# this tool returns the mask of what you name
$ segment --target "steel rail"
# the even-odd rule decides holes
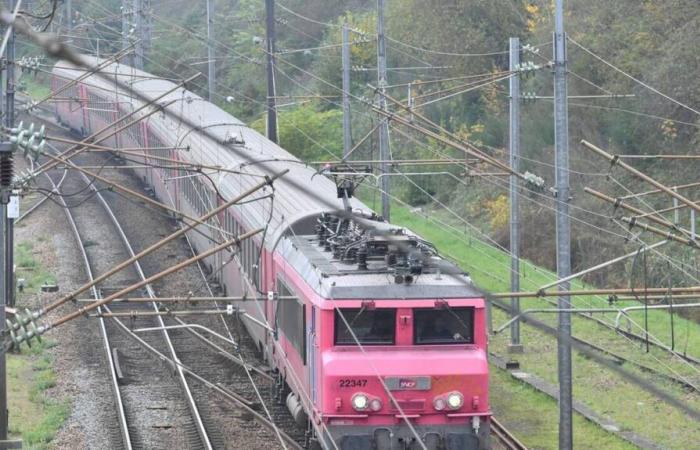
[[[657,370],[626,358],[614,352],[580,338],[572,336],[572,340],[580,345],[586,346],[591,349],[610,356],[621,361],[631,363],[645,371],[657,373],[670,380],[687,386],[695,389],[695,386],[689,385],[687,381],[671,375],[667,375]],[[604,327],[631,340],[646,343],[647,341],[646,337],[623,329],[615,326],[605,321],[581,311],[575,311],[571,310],[580,318],[592,321],[599,325]],[[654,340],[650,340],[649,344],[673,355],[694,365],[700,365],[700,360],[691,355],[680,352],[661,342]],[[490,302],[498,308],[510,314],[510,308],[505,304],[495,299]],[[551,300],[543,299],[550,304],[556,307],[556,302]],[[528,323],[524,319],[522,323]],[[614,309],[609,312],[616,312]]]
[[[506,428],[494,417],[492,416],[490,421],[491,425],[490,429],[492,434],[497,438],[499,442],[509,450],[527,450],[528,448],[520,441]]]
[[[179,383],[185,394],[192,418],[194,422],[203,445],[209,450],[213,450],[213,445],[206,429],[197,405],[187,380],[182,366],[177,364],[176,368]],[[84,173],[80,172],[81,177],[88,185],[102,205],[104,210],[110,218],[118,234],[129,254],[131,258],[135,258],[136,254],[119,221],[101,193]],[[167,330],[163,330],[163,337],[166,343],[171,357],[173,361],[180,362],[178,356],[169,334]],[[155,291],[150,284],[145,285],[147,296],[155,300],[152,304],[154,311],[158,312],[157,297]],[[147,278],[139,261],[135,260],[133,265],[142,281],[146,281]],[[157,316],[157,322],[164,328],[165,324],[161,316]]]
[[[110,376],[110,385],[113,392],[116,405],[118,420],[124,449],[129,450],[133,449],[132,441],[123,400],[115,367],[116,367],[109,338],[106,327],[104,318],[100,318],[99,321],[100,334],[104,344],[105,354],[107,359]],[[93,280],[94,276],[88,256],[75,220],[63,197],[58,196],[59,201],[62,205],[68,221],[79,248],[88,279]],[[60,185],[56,184],[48,173],[44,172],[56,193],[60,192]],[[91,289],[94,299],[97,300],[101,297],[94,285]],[[62,183],[66,177],[65,171],[60,181]],[[101,313],[101,308],[97,310]]]
[[[599,295],[606,294],[615,297],[619,295],[628,296],[650,294],[669,295],[669,289],[652,288],[659,292],[654,292],[651,288],[645,291],[642,289],[625,292],[630,290],[621,289],[617,292],[611,292],[616,290],[611,290],[604,292],[589,290],[591,291],[576,291],[576,295]],[[640,342],[647,342],[646,337],[630,331],[624,330],[602,320],[583,313],[577,313],[578,316],[594,322],[628,338]],[[696,365],[700,365],[700,359],[684,352],[679,352],[660,341],[652,340],[648,343],[680,358]],[[490,295],[491,303],[498,306],[508,312],[511,310],[504,305],[501,305],[494,299],[499,298],[508,298],[510,294],[506,294]],[[552,305],[556,304],[545,297],[535,295],[530,297],[536,297],[543,300]],[[671,292],[676,298],[677,288],[672,288]],[[691,294],[696,296],[700,295],[700,289],[697,294]],[[567,292],[568,295],[572,295],[572,292]]]
[[[167,329],[160,316],[159,318],[160,325],[163,329],[163,334],[167,336],[170,343],[171,353],[171,358],[163,354],[151,346],[144,340],[117,318],[112,319],[117,323],[117,325],[151,352],[163,359],[171,361],[174,367],[181,376],[181,382],[187,384],[184,373],[188,374],[204,384],[209,388],[217,392],[227,399],[254,416],[255,419],[265,427],[271,431],[279,433],[287,445],[295,450],[303,450],[301,446],[290,436],[277,428],[275,424],[247,404],[235,394],[219,386],[208,381],[185,366],[180,361],[177,357],[170,341]],[[97,195],[103,204],[120,235],[121,238],[132,258],[134,258],[135,254],[118,220],[109,207],[103,197],[98,192]],[[141,269],[137,259],[132,263],[138,267],[139,276],[144,279],[145,275]],[[157,301],[151,286],[147,284],[147,293]],[[190,391],[187,398],[194,404],[194,399]],[[111,314],[111,310],[105,305],[106,312]],[[204,427],[200,416],[199,418],[199,424]],[[154,302],[153,306],[157,311],[157,306]],[[208,448],[212,448],[211,443],[209,443]],[[86,178],[84,174],[80,173]]]
[[[15,220],[15,224],[16,224],[24,219],[37,209],[46,201],[51,197],[58,192],[57,189],[60,189],[68,173],[68,169],[64,169],[62,177],[55,185],[52,179],[51,183],[54,187],[52,191],[43,197],[35,203],[26,211],[20,215],[20,217]]]
[[[651,373],[695,391],[700,392],[700,388],[681,376],[669,375],[654,368],[643,364],[581,338],[572,336],[571,340],[601,353],[610,356],[622,362],[631,364],[646,372]],[[593,318],[587,314],[596,312],[603,313],[616,313],[617,315],[614,330],[620,332],[619,321],[622,315],[627,316],[626,312],[630,310],[643,310],[645,306],[637,306],[620,309],[606,308],[569,308],[564,311],[577,314],[585,318]],[[562,310],[555,308],[551,308],[545,309],[538,308],[525,310],[517,316],[508,320],[492,332],[495,334],[499,334],[509,326],[514,320],[519,320],[523,323],[527,323],[526,316],[536,313],[543,313],[556,314]],[[700,304],[694,304],[690,305],[681,303],[672,307],[682,309],[683,306],[690,307],[699,307]],[[496,302],[495,306],[504,311],[509,312],[505,305]],[[668,307],[666,309],[672,309],[667,305],[656,305]],[[652,309],[661,309],[651,306],[648,307]]]
[[[196,327],[186,323],[178,317],[174,317],[176,322],[204,344],[243,368],[259,400],[263,410],[264,415],[256,412],[253,417],[267,429],[275,434],[285,450],[287,449],[287,444],[291,444],[291,448],[296,449],[302,449],[299,445],[293,438],[283,431],[275,424],[269,409],[265,404],[261,394],[251,374],[251,371],[256,373],[271,381],[275,380],[264,369],[247,363],[240,352],[235,357],[213,342],[205,337]],[[205,274],[203,269],[202,264],[197,264],[198,271],[210,296],[214,296],[208,278]],[[223,316],[221,316],[221,321],[229,338],[230,342],[235,342],[229,326]],[[188,234],[185,232],[184,237],[192,254],[196,254],[195,248]],[[258,321],[251,316],[247,315],[247,317],[265,328],[266,324]],[[175,203],[170,193],[170,191],[166,190],[170,203],[174,205]],[[222,298],[217,298],[214,302],[215,307],[219,307],[218,301],[226,301]],[[245,409],[249,409],[249,405],[239,402]],[[183,229],[185,224],[178,222],[179,227]],[[214,220],[218,221],[217,216],[214,216]],[[283,174],[287,173],[287,169]]]
[[[188,374],[220,394],[226,399],[236,404],[254,416],[256,420],[269,430],[279,434],[288,446],[296,450],[304,450],[293,438],[279,429],[276,425],[254,409],[243,399],[236,394],[227,390],[208,381],[185,366],[180,361],[170,340],[167,328],[162,320],[162,316],[158,316],[158,320],[171,350],[170,359],[148,344],[117,318],[112,319],[126,332],[138,341],[146,346],[146,348],[163,358],[170,360],[180,376],[181,384],[187,387],[187,396],[191,409],[196,409],[196,405],[184,374]],[[103,205],[119,234],[121,239],[129,253],[131,258],[135,258],[136,255],[121,225],[102,195],[92,183],[91,188]],[[213,448],[206,432],[201,416],[197,412],[198,416],[196,424],[201,437],[203,432],[209,443],[204,445],[209,449]],[[154,298],[153,308],[158,312],[157,299],[151,285],[146,285],[148,296]],[[140,277],[145,281],[145,275],[142,270],[138,260],[134,260],[133,264],[137,269]],[[89,183],[89,179],[84,173],[79,172],[85,182]],[[288,171],[269,178],[275,179]],[[110,314],[111,310],[105,305],[104,309]],[[182,226],[183,233],[189,228]]]
[[[237,364],[241,365],[247,370],[251,370],[270,381],[274,380],[267,372],[257,367],[247,363],[238,357],[235,357],[219,346],[207,339],[201,334],[194,330],[190,329],[191,333],[212,349]],[[241,194],[229,202],[223,204],[198,219],[203,221],[209,217],[215,217],[219,211],[255,192],[258,188],[272,183],[279,177],[285,175],[289,170],[285,170],[275,175],[265,178],[265,182],[262,182],[255,187]],[[161,243],[170,239],[166,238],[144,250],[134,257],[125,261],[112,270],[91,281],[82,287],[79,291],[83,291],[96,284],[121,267],[127,267],[132,259],[142,257],[157,247]],[[215,306],[219,306],[217,302],[231,300],[228,298],[214,297],[200,263],[197,268],[211,296],[207,301],[213,301]],[[177,236],[184,236],[193,255],[197,255],[186,232],[194,228],[195,224],[191,224],[187,226],[180,222],[180,231],[173,234]],[[169,302],[179,303],[178,302],[185,299],[159,298],[158,303]],[[232,341],[233,337],[226,322],[222,316],[222,323]],[[52,119],[39,117],[36,113],[29,113],[48,123],[56,125]],[[152,298],[139,298],[138,304],[152,302]],[[187,297],[187,302],[198,301],[204,301],[204,298]],[[115,299],[116,302],[124,301],[135,302],[133,298]],[[91,299],[77,299],[78,302],[85,302],[92,303]],[[63,177],[60,182],[62,183],[67,174],[67,169],[64,169]],[[184,324],[177,316],[174,320]],[[65,140],[64,143],[72,143],[75,141]],[[242,297],[236,300],[243,300]]]
[[[213,446],[207,432],[185,375],[185,371],[180,363],[172,341],[167,330],[163,330],[163,336],[170,355],[170,359],[176,363],[174,368],[178,375],[178,380],[187,400],[191,415],[200,438],[204,447],[209,450],[213,450]],[[132,258],[134,258],[135,254],[131,245],[118,220],[101,193],[84,173],[79,172],[83,181],[95,195],[107,215],[110,219],[118,235]],[[152,307],[158,312],[157,298],[155,292],[150,284],[145,284],[145,288],[148,296],[154,300]],[[148,281],[138,260],[134,260],[132,264],[134,268],[143,282]],[[75,235],[81,248],[81,252],[85,252],[84,246],[80,240],[79,235]],[[161,327],[165,326],[161,316],[157,316],[157,320]],[[56,153],[59,153],[58,149],[49,145]],[[104,304],[104,308],[108,313],[112,312]],[[71,214],[69,208],[64,208],[67,214]],[[110,359],[112,370],[114,369],[113,359]],[[94,283],[91,287],[95,293]],[[85,270],[91,271],[88,265]],[[91,281],[94,281],[91,275]]]

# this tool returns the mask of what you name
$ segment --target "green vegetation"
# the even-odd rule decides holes
[[[51,441],[70,413],[70,404],[66,401],[57,401],[48,395],[47,390],[55,386],[55,375],[52,368],[52,359],[45,351],[55,344],[46,341],[42,344],[35,344],[31,349],[25,349],[19,354],[9,354],[7,362],[8,372],[8,392],[10,416],[10,432],[12,436],[23,439],[24,448],[37,449],[47,448],[47,444]]]
[[[32,347],[23,346],[21,353],[10,353],[7,358],[8,380],[8,396],[10,415],[9,421],[11,435],[22,439],[24,448],[35,449],[47,449],[50,442],[70,414],[70,402],[57,400],[47,392],[57,384],[52,366],[53,359],[47,350],[55,345],[55,342],[45,340],[41,343],[34,343]],[[28,242],[21,242],[15,246],[15,255],[19,278],[25,278],[25,292],[18,294],[18,306],[21,307],[37,293],[43,283],[55,283],[55,277],[46,271],[34,257],[34,246]]]
[[[689,448],[700,441],[700,432],[695,421],[657,398],[643,388],[624,380],[612,370],[605,368],[575,352],[574,357],[574,396],[602,415],[612,418],[625,430],[629,430],[674,448]],[[456,227],[440,211],[430,211],[419,214],[395,203],[392,207],[392,221],[411,229],[434,243],[443,254],[453,259],[469,272],[478,286],[493,292],[509,291],[509,258],[506,253],[480,241]],[[509,425],[514,424],[527,445],[547,448],[556,447],[555,440],[547,445],[548,433],[556,434],[555,417],[552,422],[537,419],[554,413],[547,410],[547,402],[538,401],[537,396],[521,394],[532,390],[525,387],[513,389],[514,380],[503,386],[501,370],[493,368],[492,387],[495,391],[494,409]],[[698,385],[700,377],[696,369],[662,351],[652,348],[648,354],[640,346],[598,325],[579,317],[573,317],[573,334],[635,361],[669,374],[682,377]],[[556,342],[554,338],[525,325],[522,329],[522,338],[526,351],[517,357],[524,370],[535,374],[554,384],[557,384]],[[665,391],[699,409],[700,399],[697,395],[688,395],[688,390],[627,365],[625,369],[653,383]],[[522,288],[533,290],[557,278],[552,273],[525,263],[522,272]],[[700,348],[700,326],[693,322],[676,317],[677,330],[683,330],[683,347],[691,350]],[[576,439],[581,448],[599,448],[617,445],[617,439],[601,431],[604,437],[585,432]],[[670,330],[668,313],[657,311],[649,314],[650,332],[667,342]],[[502,355],[507,353],[508,336],[507,331],[491,338],[490,350]],[[580,297],[573,300],[574,305],[603,307],[607,306],[606,299]],[[522,309],[549,307],[542,299],[522,300]],[[509,319],[503,311],[493,309],[493,319],[495,328]],[[554,315],[540,315],[536,318],[552,326],[556,325]],[[533,408],[543,412],[535,417],[519,413],[523,410],[532,412]],[[673,426],[647,427],[649,421]],[[595,444],[597,439],[611,439],[603,446]],[[591,287],[580,283],[573,283],[573,289]],[[514,395],[518,395],[518,402],[513,402]],[[549,406],[555,408],[553,401]]]
[[[515,380],[506,372],[492,367],[491,376],[490,402],[498,418],[520,440],[531,449],[558,448],[558,410],[556,401],[545,394],[539,392],[519,381]],[[578,448],[619,450],[636,448],[602,429],[578,415],[574,415],[574,441]]]
[[[342,155],[343,136],[342,131],[342,113],[338,110],[332,110],[317,112],[314,105],[302,105],[289,110],[283,109],[279,115],[279,140],[282,147],[292,152],[304,161],[327,160]],[[250,124],[254,128],[264,134],[266,117],[264,117]]]
[[[647,190],[647,186],[575,145],[584,138],[620,154],[697,153],[700,131],[697,115],[641,86],[578,48],[577,42],[619,67],[622,71],[697,109],[700,99],[699,69],[700,13],[696,0],[590,0],[566,3],[571,95],[634,94],[633,98],[570,100],[572,255],[574,272],[639,248],[639,243],[610,218],[621,213],[584,193],[585,186],[616,196]],[[506,160],[508,98],[506,80],[454,96],[475,75],[508,70],[507,39],[513,35],[540,48],[538,55],[523,51],[522,60],[546,64],[551,54],[552,7],[550,1],[416,0],[388,0],[387,15],[389,95],[405,103],[409,81],[418,111],[459,138],[474,143],[501,160]],[[276,84],[282,106],[279,123],[281,145],[306,162],[339,155],[342,141],[339,102],[341,69],[339,24],[347,21],[352,28],[352,95],[372,101],[376,82],[375,0],[286,0],[278,4]],[[399,170],[451,174],[392,177],[392,192],[397,198],[391,219],[420,233],[469,272],[479,286],[492,292],[509,290],[509,262],[506,253],[477,239],[483,233],[503,248],[508,244],[508,203],[505,178],[468,176],[464,167],[438,165]],[[257,0],[216,1],[215,35],[217,42],[218,104],[257,129],[264,130],[265,97],[264,2]],[[575,358],[576,397],[625,426],[670,447],[689,448],[700,442],[697,424],[579,355]],[[206,58],[205,17],[200,6],[186,0],[172,0],[154,7],[154,40],[145,69],[163,76],[185,78],[203,69]],[[647,264],[635,259],[595,273],[573,287],[680,286],[698,285],[698,250],[667,243],[657,254],[649,254]],[[533,264],[523,264],[521,287],[533,291],[552,280],[555,263],[553,202],[549,193],[521,188],[521,254]],[[533,447],[554,447],[554,406],[497,371],[494,375],[494,405]],[[522,104],[522,168],[544,178],[548,187],[554,183],[552,102],[540,100]],[[655,348],[648,352],[597,324],[575,317],[574,334],[635,361],[699,383],[698,372]],[[120,1],[100,0],[76,5],[82,19],[93,26],[77,27],[74,32],[102,38],[102,52],[109,53],[122,45],[103,41],[121,28]],[[465,155],[392,123],[391,148],[394,159],[465,157]],[[556,381],[554,340],[526,326],[522,330],[527,352],[519,358],[525,368],[549,381]],[[697,168],[686,162],[635,160],[633,164],[669,186],[697,181]],[[700,350],[698,323],[675,317],[675,348],[698,356]],[[374,128],[377,118],[364,103],[353,100],[353,135],[355,143]],[[551,71],[546,69],[523,79],[523,92],[551,95]],[[670,315],[655,310],[648,315],[649,332],[670,345]],[[598,448],[621,445],[618,440],[582,427],[581,447]],[[671,206],[666,196],[648,196],[634,205],[647,211]],[[377,159],[376,139],[370,138],[353,153],[356,159]],[[697,396],[655,379],[657,385],[697,407]],[[607,298],[575,298],[576,306],[607,306]],[[38,98],[45,92],[34,78],[26,76],[27,89]],[[505,353],[506,335],[494,336],[490,348]],[[45,281],[40,268],[29,268],[22,275],[39,280],[34,288]],[[522,307],[549,306],[541,298],[523,300]],[[700,198],[700,187],[684,191],[690,199]],[[688,211],[680,211],[680,225],[689,228]],[[498,327],[507,317],[496,310],[493,323]],[[205,95],[205,80],[189,86]],[[630,314],[637,324],[644,323],[644,312]],[[553,315],[543,314],[536,318],[554,325]],[[410,210],[418,205],[428,212],[423,216]],[[646,232],[639,236],[649,243],[654,238]],[[618,308],[638,303],[617,301]],[[422,102],[439,98],[443,99],[424,107]],[[365,197],[376,200],[376,191]]]
[[[51,91],[46,75],[39,75],[23,74],[19,82],[20,90],[24,91],[28,95],[34,99],[42,99],[49,95]]]
[[[30,242],[22,242],[15,246],[15,263],[17,267],[17,278],[22,278],[25,280],[24,285],[24,289],[28,294],[32,294],[38,292],[43,284],[52,284],[56,283],[56,279],[54,275],[41,266],[36,260],[33,253],[34,245]]]

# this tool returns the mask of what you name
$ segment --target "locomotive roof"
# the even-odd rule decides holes
[[[335,183],[227,112],[190,91],[180,87],[157,102],[172,114],[155,114],[146,119],[151,130],[167,145],[191,148],[187,151],[179,151],[178,157],[191,162],[219,166],[243,172],[250,175],[237,175],[221,172],[213,177],[218,189],[225,198],[231,198],[259,183],[263,176],[290,170],[275,182],[274,208],[270,212],[270,201],[252,202],[237,206],[242,221],[251,229],[268,226],[264,245],[271,251],[277,249],[323,295],[338,298],[482,297],[483,293],[478,292],[464,276],[452,276],[436,273],[419,275],[412,285],[395,284],[389,271],[361,271],[349,264],[335,261],[309,244],[318,216],[329,211],[342,209]],[[128,84],[147,99],[153,99],[176,87],[176,83],[161,79],[123,64],[111,63],[102,70],[102,76],[91,75],[84,80],[91,92],[117,104],[120,109],[131,111],[132,95],[115,87],[115,78]],[[57,76],[73,79],[84,73],[84,69],[76,68],[62,60],[55,65],[54,72]],[[363,203],[351,197],[349,205],[355,211],[370,211]],[[199,125],[196,130],[183,126],[177,117],[187,117]],[[105,61],[92,57],[86,57],[91,64],[99,64]],[[262,196],[270,191],[256,194]],[[206,130],[207,134],[196,132]]]
[[[483,298],[484,294],[473,285],[469,277],[452,264],[436,256],[442,270],[434,270],[415,275],[412,283],[396,283],[395,278],[395,271],[388,267],[381,261],[369,262],[366,270],[357,268],[357,264],[336,259],[330,251],[324,251],[315,235],[299,235],[283,240],[280,245],[286,262],[298,272],[321,297],[331,299],[409,299],[454,298]]]

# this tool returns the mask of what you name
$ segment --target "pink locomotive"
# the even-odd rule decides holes
[[[266,360],[278,374],[280,393],[298,424],[309,429],[310,444],[330,450],[401,449],[457,450],[489,448],[490,405],[484,296],[458,268],[439,256],[432,245],[405,229],[382,221],[353,197],[340,202],[338,186],[226,112],[182,87],[157,102],[172,114],[156,113],[104,142],[120,148],[174,147],[159,154],[190,163],[213,165],[241,171],[246,175],[212,174],[208,178],[184,175],[174,168],[141,168],[149,162],[148,154],[130,160],[161,201],[195,217],[221,204],[210,183],[226,198],[232,198],[260,181],[260,177],[290,169],[288,173],[274,183],[274,201],[260,200],[232,208],[189,237],[200,252],[223,238],[265,226],[268,231],[244,243],[234,263],[224,265],[224,255],[212,256],[207,262],[214,270],[228,295],[248,298],[235,306],[246,312],[242,320]],[[115,87],[114,76],[126,81],[147,98],[154,98],[176,86],[124,65],[111,64],[99,76],[91,74],[59,95],[70,100],[56,103],[57,118],[78,132],[92,133],[143,105],[140,101]],[[54,66],[52,85],[54,92],[85,73],[61,61]],[[200,125],[198,130],[184,128],[177,117],[188,117]]]

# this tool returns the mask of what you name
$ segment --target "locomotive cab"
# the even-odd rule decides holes
[[[377,301],[335,301],[335,308],[324,312],[333,325],[332,340],[322,353],[322,416],[335,443],[342,449],[375,448],[379,449],[422,448],[419,441],[429,449],[488,449],[489,422],[488,373],[486,346],[484,301],[480,298],[468,299],[397,299]]]
[[[279,263],[278,272],[289,286],[304,307],[299,320],[293,320],[304,333],[284,332],[284,318],[280,318],[280,344],[283,350],[276,362],[292,390],[288,405],[293,412],[304,404],[317,438],[324,448],[355,449],[400,449],[459,450],[488,448],[490,409],[489,404],[487,346],[484,294],[474,287],[469,277],[439,255],[431,244],[405,230],[373,218],[369,224],[347,218],[321,215],[315,235],[294,233],[281,240],[278,247]],[[306,336],[303,346],[293,347],[294,336]],[[304,381],[294,387],[292,377]]]

